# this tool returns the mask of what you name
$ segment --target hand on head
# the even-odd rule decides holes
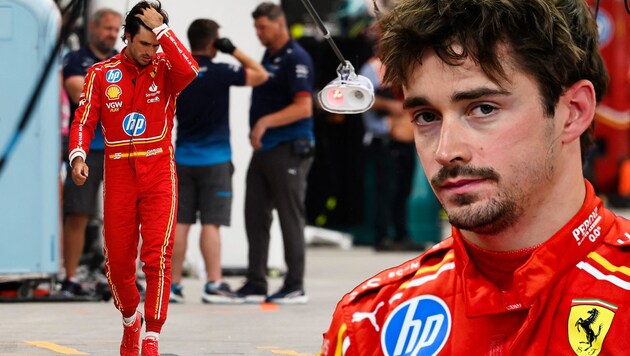
[[[162,15],[152,7],[147,8],[143,9],[141,14],[137,14],[136,17],[142,21],[145,25],[151,29],[157,28],[164,23],[164,19]]]

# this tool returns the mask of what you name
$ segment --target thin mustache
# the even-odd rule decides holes
[[[492,168],[480,168],[469,166],[455,165],[457,166],[442,167],[438,172],[431,180],[431,185],[435,187],[439,187],[443,185],[445,181],[451,178],[462,177],[493,180],[498,182],[500,178],[498,174]]]

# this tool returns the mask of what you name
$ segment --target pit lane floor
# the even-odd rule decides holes
[[[375,252],[369,247],[354,247],[348,251],[328,246],[309,246],[307,250],[306,291],[311,300],[305,305],[246,304],[236,305],[210,305],[201,302],[202,280],[189,278],[183,281],[186,302],[182,304],[170,304],[168,318],[160,338],[161,356],[242,355],[313,355],[318,354],[323,333],[328,327],[331,315],[338,300],[356,285],[384,268],[396,265],[415,256],[417,252]],[[117,355],[122,332],[120,316],[111,302],[22,303],[0,303],[0,355]],[[282,285],[282,277],[269,278],[270,292],[276,291]],[[241,287],[243,276],[225,278],[234,289]]]

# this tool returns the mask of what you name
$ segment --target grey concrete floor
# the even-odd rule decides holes
[[[384,268],[396,265],[416,255],[410,252],[395,252],[377,253],[366,247],[355,247],[347,251],[329,246],[319,247],[310,246],[307,251],[306,289],[311,301],[306,305],[280,306],[264,304],[224,305],[203,304],[200,299],[203,281],[190,278],[183,281],[186,300],[185,304],[170,304],[167,321],[160,337],[160,351],[163,356],[206,355],[314,355],[319,352],[322,333],[327,329],[331,315],[338,300],[356,285]],[[111,302],[39,302],[35,303],[0,303],[0,355],[117,355],[122,332],[120,316]],[[237,276],[226,278],[233,288],[239,288],[244,278]],[[282,277],[269,279],[271,293],[282,285]]]

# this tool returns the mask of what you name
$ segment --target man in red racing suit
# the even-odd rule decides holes
[[[630,315],[630,222],[606,209],[583,174],[584,160],[592,145],[592,133],[595,108],[605,92],[609,77],[599,54],[597,24],[586,0],[399,0],[390,12],[380,17],[379,56],[385,68],[384,81],[402,89],[405,108],[413,124],[415,143],[424,173],[453,226],[452,236],[414,259],[380,273],[344,296],[337,306],[329,329],[324,335],[321,355],[511,355],[576,355],[581,356],[628,355]]]
[[[126,320],[134,320],[140,299],[135,283],[139,237],[143,237],[140,255],[146,277],[146,294],[144,307],[147,333],[157,338],[166,318],[170,288],[170,265],[177,208],[177,181],[171,136],[177,96],[198,74],[197,63],[168,26],[165,13],[158,13],[149,3],[141,2],[132,9],[126,19],[125,34],[127,45],[120,54],[91,67],[87,73],[80,101],[70,132],[69,158],[72,163],[74,182],[81,185],[89,173],[84,163],[97,122],[101,120],[105,142],[104,225],[106,272],[115,305]],[[138,340],[131,340],[130,352],[137,354]],[[136,21],[135,32],[130,33],[132,21]],[[164,53],[155,53],[160,45]],[[133,338],[140,337],[136,330]],[[126,346],[121,344],[121,354]]]
[[[545,243],[532,253],[527,262],[514,273],[513,288],[503,292],[488,281],[473,264],[458,229],[453,227],[452,237],[438,244],[421,256],[382,272],[364,282],[343,298],[336,307],[330,329],[324,335],[322,355],[595,355],[621,355],[627,353],[628,345],[627,329],[630,325],[630,269],[630,222],[611,213],[595,195],[591,185],[587,182],[587,195],[582,207],[572,220]]]

